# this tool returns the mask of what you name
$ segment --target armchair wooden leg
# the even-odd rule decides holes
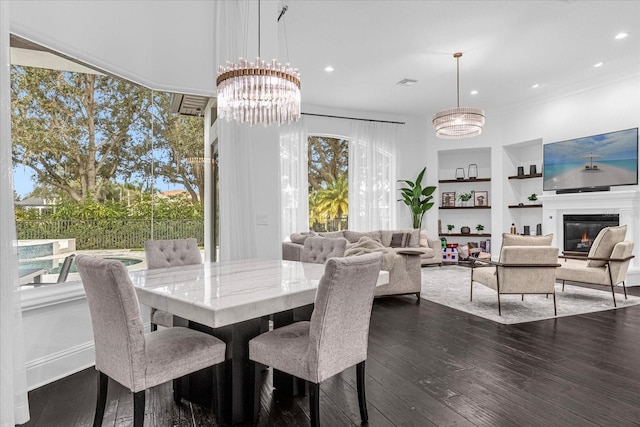
[[[361,419],[363,423],[368,423],[368,416],[366,399],[365,386],[365,361],[356,364],[357,382],[357,389],[359,406]]]
[[[553,294],[554,313],[554,316],[557,316],[556,298],[555,292]],[[547,296],[548,298],[548,293]]]
[[[320,425],[319,405],[320,395],[320,385],[318,384],[309,382],[309,397],[310,415],[311,427],[319,427]]]
[[[470,301],[472,301],[473,295],[473,281],[471,278],[470,285]]]
[[[624,293],[625,299],[629,299],[627,297],[626,287],[625,286],[625,281],[623,281],[622,284],[623,289]]]
[[[501,316],[501,308],[500,299],[500,295],[498,292],[497,296],[498,302],[498,308],[499,316]]]
[[[133,394],[134,412],[134,418],[133,427],[143,427],[144,422],[145,404],[145,390],[142,390]]]
[[[565,280],[562,280],[562,290],[564,293]]]
[[[93,426],[96,427],[101,427],[103,418],[106,405],[107,392],[108,388],[108,379],[107,375],[99,371],[96,371],[98,375],[97,382],[97,392],[96,407]]]

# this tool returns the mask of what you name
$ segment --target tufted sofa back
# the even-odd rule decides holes
[[[195,238],[190,238],[186,239],[162,240],[150,240],[145,242],[145,254],[148,268],[151,269],[185,265],[199,264],[202,263],[202,258]]]
[[[335,257],[343,257],[345,252],[347,240],[344,238],[308,237],[305,241],[300,260],[303,262],[323,264],[330,258]]]

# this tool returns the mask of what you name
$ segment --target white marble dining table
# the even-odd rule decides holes
[[[225,412],[221,417],[225,423],[236,424],[256,416],[252,404],[251,393],[255,392],[249,379],[255,374],[248,371],[248,341],[264,330],[264,320],[267,316],[292,310],[313,304],[319,281],[324,272],[324,265],[283,260],[259,259],[246,259],[129,272],[140,303],[172,313],[178,324],[205,331],[225,341],[227,346],[226,376],[232,378],[231,384],[225,384]],[[376,285],[388,284],[390,274],[386,271],[381,271]],[[201,390],[191,395],[203,394]]]

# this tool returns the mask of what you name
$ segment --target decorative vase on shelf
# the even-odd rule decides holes
[[[471,232],[471,231],[470,227],[466,226],[462,226],[461,229],[461,234],[470,234]]]
[[[455,174],[455,178],[458,180],[464,180],[465,178],[464,169],[462,168],[457,168]]]
[[[478,178],[478,173],[477,164],[470,164],[468,168],[468,177],[470,180],[474,180]]]

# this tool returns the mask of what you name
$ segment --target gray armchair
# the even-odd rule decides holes
[[[566,281],[579,282],[607,286],[611,288],[614,306],[616,308],[615,285],[622,284],[625,300],[627,296],[625,282],[630,262],[634,258],[632,254],[634,246],[633,242],[625,241],[626,225],[615,227],[607,227],[601,230],[594,240],[590,251],[587,256],[572,256],[564,255],[559,257],[561,261],[557,273],[557,279],[562,281],[563,289]]]
[[[159,240],[150,240],[145,242],[145,256],[148,269],[153,269],[170,267],[184,265],[202,264],[202,257],[195,238],[189,238],[187,239]],[[151,331],[157,330],[157,326],[173,327],[173,314],[151,307]]]
[[[502,246],[500,257],[500,262],[485,260],[472,262],[470,289],[470,300],[473,301],[473,283],[477,282],[497,291],[498,312],[501,316],[500,294],[521,294],[523,299],[525,294],[553,294],[554,315],[557,315],[555,292],[555,283],[556,271],[559,266],[558,261],[558,248],[549,246]]]
[[[125,266],[120,261],[94,258],[86,255],[77,255],[76,262],[86,294],[91,316],[95,347],[95,367],[98,373],[98,388],[94,426],[101,426],[106,403],[108,379],[113,379],[133,392],[134,408],[134,427],[143,426],[145,405],[145,390],[152,387],[220,363],[225,360],[225,343],[211,335],[181,327],[170,328],[145,334],[136,293]],[[174,386],[174,401],[179,402],[181,398],[179,388]],[[216,393],[218,400],[213,404],[219,404],[220,393]]]
[[[342,258],[332,258],[327,261],[324,274],[320,281],[315,301],[315,307],[310,321],[297,322],[260,335],[249,341],[249,357],[252,361],[269,366],[307,381],[310,386],[310,417],[312,426],[319,426],[319,383],[356,364],[358,399],[362,421],[366,422],[368,418],[366,404],[364,375],[367,352],[370,319],[375,286],[382,263],[382,254],[374,253],[365,255]],[[259,400],[259,394],[253,398]]]

